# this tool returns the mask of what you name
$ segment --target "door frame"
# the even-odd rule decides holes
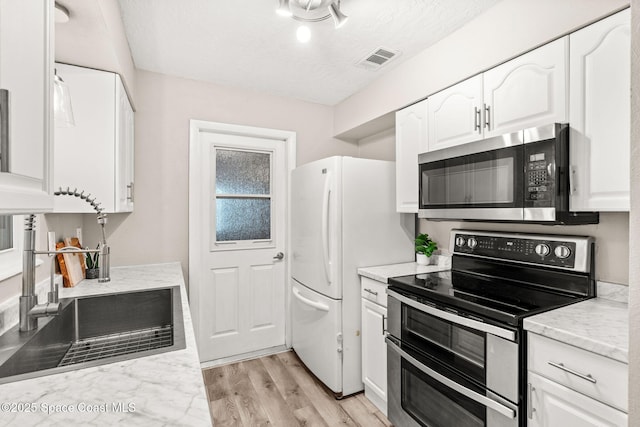
[[[200,336],[199,325],[199,304],[191,304],[192,300],[198,302],[202,278],[199,273],[204,263],[202,256],[198,249],[202,247],[202,239],[208,237],[199,232],[199,226],[203,221],[202,214],[206,201],[201,198],[202,170],[200,161],[205,152],[199,136],[203,133],[251,137],[280,141],[284,144],[286,169],[285,177],[286,193],[285,244],[286,252],[290,252],[291,244],[290,222],[291,208],[291,171],[296,167],[296,132],[290,131],[191,119],[189,127],[189,230],[188,237],[189,241],[188,296],[193,326],[196,338]],[[291,265],[289,261],[289,253],[285,253],[285,344],[287,348],[291,348],[291,312],[290,308],[291,278]]]

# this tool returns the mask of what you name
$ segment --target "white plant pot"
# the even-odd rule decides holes
[[[420,265],[429,265],[431,262],[431,257],[427,257],[425,254],[417,253],[416,254],[416,263]]]

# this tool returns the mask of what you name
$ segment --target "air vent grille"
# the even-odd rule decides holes
[[[369,54],[355,65],[372,70],[376,70],[387,64],[390,61],[398,56],[400,52],[385,48],[380,47]]]

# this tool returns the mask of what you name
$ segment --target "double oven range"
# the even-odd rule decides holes
[[[388,374],[388,413],[390,421],[396,426],[462,427],[495,426],[521,427],[526,425],[526,342],[522,323],[525,317],[594,297],[593,238],[586,237],[451,230],[452,267],[450,271],[389,278],[387,354]]]

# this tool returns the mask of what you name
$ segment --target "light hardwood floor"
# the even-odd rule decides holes
[[[342,425],[370,427],[391,425],[384,415],[360,393],[337,401],[331,392],[306,369],[294,352],[289,351],[277,354],[203,370],[204,381],[207,390],[214,426],[335,426]]]

